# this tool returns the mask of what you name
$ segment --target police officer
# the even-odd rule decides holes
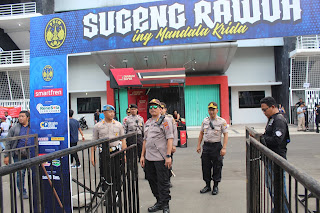
[[[93,131],[93,135],[92,140],[96,140],[104,138],[109,138],[109,139],[124,135],[124,129],[120,122],[117,121],[113,119],[115,114],[115,108],[111,105],[104,105],[102,109],[102,113],[103,113],[105,118],[96,124],[95,125]],[[127,148],[125,139],[120,140],[122,141],[116,141],[109,144],[110,148],[110,153],[111,153]],[[91,162],[94,167],[95,164],[95,157],[94,153],[95,147],[91,147]]]
[[[219,192],[218,185],[221,180],[221,175],[223,163],[223,157],[226,153],[226,148],[228,140],[228,135],[227,124],[225,120],[217,115],[218,111],[218,105],[214,102],[210,102],[208,105],[208,112],[210,116],[204,119],[202,123],[200,132],[198,140],[197,152],[200,153],[201,151],[201,143],[204,138],[203,152],[201,156],[202,166],[203,179],[207,185],[202,189],[201,188],[200,193],[205,193],[211,191],[211,178],[214,182],[214,187],[213,185],[212,195],[217,195]],[[224,136],[223,141],[223,146],[221,143],[221,138],[222,132]]]
[[[144,138],[142,151],[140,160],[141,166],[145,168],[146,176],[150,186],[151,190],[157,201],[153,206],[148,208],[148,212],[155,212],[162,209],[164,213],[169,213],[169,200],[171,199],[169,185],[169,170],[171,167],[172,160],[171,157],[173,138],[174,138],[173,131],[172,123],[169,119],[165,117],[161,117],[161,105],[160,101],[156,99],[152,99],[149,103],[149,112],[152,117],[145,122]]]
[[[127,116],[127,118],[123,125],[124,125],[125,134],[131,133],[136,131],[138,132],[137,137],[137,142],[138,158],[140,158],[142,149],[143,138],[144,126],[144,122],[143,118],[139,115],[138,114],[138,108],[136,104],[131,104],[130,106],[129,104],[130,114],[132,115]],[[127,138],[127,146],[129,146],[135,143],[135,136],[133,136]]]
[[[288,127],[286,119],[280,114],[278,109],[276,106],[276,102],[274,98],[270,97],[266,97],[260,100],[261,108],[265,115],[268,119],[268,122],[265,129],[265,132],[262,137],[263,141],[262,142],[270,149],[281,156],[286,159],[287,148],[286,147],[288,142],[290,142],[290,139]]]
[[[177,152],[176,151],[176,148],[178,144],[178,135],[177,124],[175,120],[172,115],[167,113],[167,108],[165,103],[163,102],[161,102],[161,109],[162,107],[161,115],[167,116],[166,117],[170,120],[171,120],[173,128],[173,132],[174,136],[172,150],[171,154],[172,162],[173,164],[173,153]],[[171,171],[170,170],[169,176],[171,179],[172,175]],[[170,182],[170,188],[172,187],[171,180]]]
[[[130,108],[127,108],[126,111],[127,116],[123,118],[125,119],[122,120],[122,123],[124,126],[129,116],[131,115]]]

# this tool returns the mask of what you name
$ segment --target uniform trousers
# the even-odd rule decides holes
[[[143,138],[141,134],[138,134],[137,137],[137,153],[139,161],[140,163],[140,159],[142,150]],[[128,137],[126,141],[127,143],[128,148],[131,145],[136,143],[135,136],[131,136],[133,137]]]
[[[169,172],[168,168],[165,167],[165,162],[164,160],[160,161],[151,161],[145,160],[145,169],[146,177],[149,183],[151,190],[153,194],[156,198],[158,203],[160,203],[164,205],[168,204],[171,199],[170,193]]]
[[[223,164],[223,156],[220,155],[220,153],[222,146],[221,142],[209,143],[211,142],[204,142],[202,156],[201,155],[202,166],[203,180],[207,183],[205,184],[210,185],[211,179],[215,182],[220,182],[221,180],[221,175]]]

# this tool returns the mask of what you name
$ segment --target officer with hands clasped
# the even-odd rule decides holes
[[[218,105],[214,102],[210,102],[208,106],[208,112],[210,116],[204,119],[202,123],[200,132],[198,140],[197,152],[200,153],[201,151],[201,143],[204,139],[203,151],[201,156],[202,166],[203,179],[207,185],[202,189],[201,188],[200,193],[205,193],[211,191],[211,180],[213,180],[214,184],[212,192],[212,195],[217,195],[219,191],[218,188],[218,184],[221,180],[221,175],[223,163],[223,157],[226,153],[226,148],[228,140],[228,127],[226,121],[222,118],[217,115],[218,111]],[[222,132],[224,136],[223,139],[223,146],[221,143],[221,138]]]
[[[169,200],[171,199],[169,185],[169,174],[172,162],[171,156],[173,139],[174,138],[173,131],[172,123],[169,119],[164,116],[160,116],[161,114],[161,105],[160,101],[156,99],[152,99],[149,103],[149,112],[152,117],[145,122],[144,138],[142,151],[140,160],[141,166],[145,168],[146,177],[149,183],[151,190],[157,201],[153,206],[148,208],[148,212],[155,212],[161,210],[165,213],[169,213]]]
[[[109,139],[121,136],[125,135],[124,134],[124,129],[121,123],[113,119],[115,115],[115,108],[111,105],[104,105],[102,109],[102,111],[104,115],[104,119],[97,123],[94,127],[92,140],[96,140],[104,138],[109,138]],[[116,141],[109,144],[110,148],[110,153],[111,153],[127,148],[125,139],[120,140],[122,141]],[[95,161],[94,148],[93,146],[91,149],[91,162],[93,166],[95,165]],[[100,152],[101,154],[101,149]]]
[[[125,132],[125,134],[128,134],[136,131],[138,132],[137,137],[137,144],[138,156],[140,159],[142,148],[143,138],[144,126],[144,122],[143,118],[139,115],[138,114],[138,108],[136,104],[131,104],[130,106],[129,104],[130,114],[132,115],[127,116],[127,118],[125,122],[123,124]],[[127,146],[129,146],[135,143],[135,136],[133,136],[127,138]]]

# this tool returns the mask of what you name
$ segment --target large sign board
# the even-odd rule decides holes
[[[31,128],[37,132],[42,143],[40,145],[40,153],[44,154],[68,147],[68,123],[67,54],[75,53],[128,48],[195,43],[229,41],[244,39],[279,37],[318,34],[320,27],[320,0],[207,0],[197,1],[169,0],[138,4],[94,9],[55,14],[32,18],[30,35],[31,39],[30,85],[31,93]],[[62,190],[57,189],[58,193],[64,192],[67,208],[71,210],[70,193],[70,184],[59,185],[59,175],[65,175],[68,181],[68,168],[61,173],[52,174],[52,178],[58,188],[66,187]],[[46,206],[49,213],[52,208],[52,203],[48,202]],[[60,165],[69,163],[65,161]]]

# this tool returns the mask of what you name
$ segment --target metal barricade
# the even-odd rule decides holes
[[[0,213],[5,212],[45,212],[45,206],[49,201],[52,206],[52,212],[71,212],[67,207],[69,203],[73,203],[73,212],[140,212],[139,205],[138,175],[137,152],[137,145],[134,144],[123,150],[117,151],[110,153],[109,143],[117,141],[132,136],[138,137],[136,133],[132,133],[124,136],[111,139],[106,138],[88,142],[66,149],[39,156],[37,152],[29,158],[16,162],[11,161],[9,165],[0,167]],[[70,155],[78,154],[81,166],[70,170],[71,176],[71,180],[62,175],[59,178],[53,171],[57,161],[62,162],[62,159],[66,157],[70,160]],[[16,175],[22,173],[26,168],[27,176],[26,182],[28,195],[27,199],[19,195],[19,191],[23,190],[22,183],[20,180],[20,190],[17,190],[16,183]],[[64,196],[62,185],[67,184],[68,181],[72,184],[71,199]],[[65,171],[66,165],[61,164],[59,169],[61,174]],[[19,149],[2,152],[0,154],[13,152]],[[46,190],[44,185],[50,183],[50,188]],[[37,135],[29,135],[35,137],[35,142],[38,142]],[[95,165],[91,164],[94,160]],[[1,140],[10,140],[10,138]],[[26,136],[19,136],[22,138]]]
[[[280,213],[295,212],[305,212],[307,213],[320,212],[319,204],[320,194],[320,183],[307,174],[298,169],[289,162],[260,143],[261,134],[257,133],[253,128],[246,127],[246,161],[247,183],[247,212],[251,213],[268,212]]]

